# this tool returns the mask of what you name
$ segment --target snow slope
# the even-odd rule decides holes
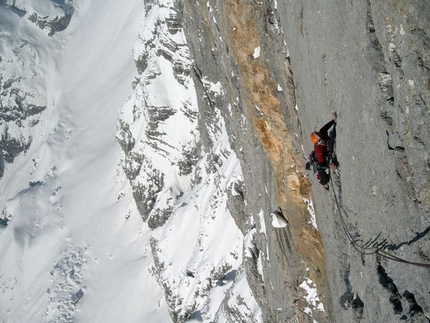
[[[117,136],[125,152],[124,168],[130,179],[142,216],[154,230],[151,239],[151,245],[155,260],[154,274],[165,290],[166,298],[174,322],[230,322],[234,321],[261,322],[261,311],[250,290],[242,264],[243,236],[227,207],[228,199],[235,195],[234,187],[243,181],[239,160],[231,147],[224,119],[219,106],[209,112],[199,105],[191,69],[193,64],[179,14],[173,0],[153,1],[148,7],[145,22],[140,29],[134,52],[140,74],[135,80],[133,93],[120,113],[120,130]],[[214,97],[225,95],[220,82],[203,76],[202,81],[208,94]]]
[[[136,73],[131,50],[136,39],[138,27],[143,17],[143,3],[139,0],[128,1],[127,5],[115,0],[101,1],[74,1],[76,12],[67,31],[50,38],[41,30],[2,7],[2,17],[7,15],[14,23],[9,35],[2,34],[2,43],[9,37],[29,37],[29,46],[44,52],[40,56],[40,68],[45,75],[46,99],[49,108],[44,112],[42,124],[33,135],[33,143],[28,152],[17,157],[14,164],[8,165],[1,183],[1,201],[4,216],[10,218],[9,225],[0,230],[0,322],[170,322],[162,290],[148,271],[153,262],[150,250],[148,228],[142,221],[130,194],[130,188],[120,167],[121,151],[115,137],[119,109],[131,93],[131,83]],[[75,293],[82,297],[75,306],[71,301]]]

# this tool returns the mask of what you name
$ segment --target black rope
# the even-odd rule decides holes
[[[348,239],[353,247],[359,252],[364,255],[370,255],[375,254],[389,260],[396,261],[402,263],[421,267],[430,268],[430,264],[424,263],[414,262],[406,260],[384,250],[386,246],[386,238],[381,242],[377,243],[378,240],[381,234],[382,233],[378,234],[376,238],[372,238],[364,244],[359,243],[363,241],[360,239],[354,239],[347,226],[344,216],[342,214],[342,210],[345,214],[349,214],[345,209],[340,203],[337,195],[334,188],[335,186],[331,174],[329,174],[331,183],[333,188],[333,194],[343,229]]]

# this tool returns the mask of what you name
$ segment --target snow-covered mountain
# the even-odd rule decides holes
[[[428,145],[429,13],[422,1],[324,3],[315,1],[189,0],[0,0],[0,322],[271,322],[429,322],[430,313],[428,287],[430,212]],[[332,110],[338,110],[337,151],[341,171],[335,171],[327,193],[304,168],[304,157],[313,149],[307,137],[332,118]]]
[[[236,317],[241,320],[256,321],[261,320],[259,308],[252,295],[242,266],[244,238],[227,208],[227,199],[240,194],[234,188],[242,183],[242,172],[238,158],[230,146],[224,120],[219,109],[214,112],[211,120],[203,120],[199,111],[194,82],[192,76],[192,62],[180,18],[175,9],[175,1],[162,1],[147,6],[145,20],[139,31],[139,38],[134,48],[134,54],[140,73],[135,82],[133,93],[121,111],[118,138],[125,152],[124,169],[131,183],[137,206],[145,222],[154,230],[151,236],[151,246],[155,263],[152,272],[165,291],[167,301],[174,322],[203,321],[231,322]],[[215,96],[223,95],[220,85],[205,80],[209,92]]]

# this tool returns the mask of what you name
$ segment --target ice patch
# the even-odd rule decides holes
[[[276,228],[282,228],[286,227],[288,223],[279,211],[276,211],[271,213],[272,217],[272,226]]]
[[[210,94],[214,95],[215,97],[219,97],[223,95],[224,95],[224,91],[220,82],[214,83],[209,81],[207,76],[204,76],[202,79],[203,84]]]
[[[260,47],[261,46],[257,47],[254,49],[253,58],[256,59],[260,57]]]
[[[305,308],[305,313],[309,315],[312,315],[312,309],[315,309],[320,311],[325,312],[324,307],[320,300],[318,295],[316,286],[312,280],[308,278],[305,278],[305,279],[299,286],[306,291],[307,295],[304,297],[306,301],[310,306],[310,307]]]
[[[314,209],[312,200],[309,200],[305,198],[303,198],[303,200],[307,205],[307,209],[310,215],[311,219],[308,223],[313,225],[315,229],[319,230],[318,229],[316,221],[316,217]]]

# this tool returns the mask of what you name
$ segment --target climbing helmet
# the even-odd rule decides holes
[[[321,138],[318,132],[313,132],[311,135],[311,139],[314,144],[318,144],[320,142]]]

